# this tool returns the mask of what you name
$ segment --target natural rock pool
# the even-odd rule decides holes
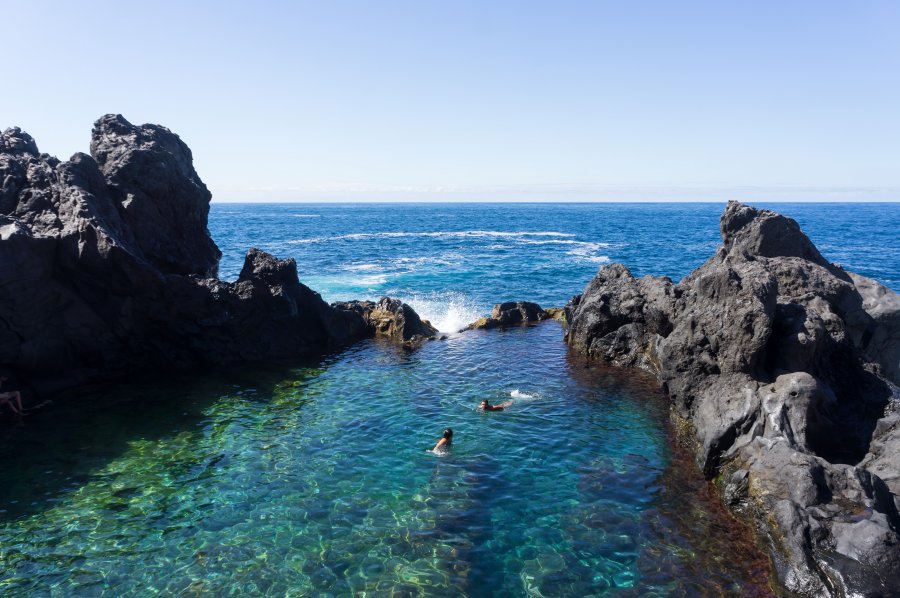
[[[389,343],[369,341],[305,367],[276,366],[227,372],[200,380],[159,380],[92,394],[39,413],[0,441],[6,459],[0,483],[0,594],[13,596],[254,595],[579,595],[767,595],[768,563],[742,526],[724,512],[688,458],[671,443],[666,405],[650,381],[583,362],[566,351],[557,322],[531,328],[461,334],[409,352]],[[447,425],[456,431],[452,451],[443,457],[428,452]],[[476,406],[481,399],[514,401],[505,412],[481,413]]]

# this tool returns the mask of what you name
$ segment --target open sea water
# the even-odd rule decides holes
[[[531,328],[455,334],[412,351],[372,339],[320,359],[254,366],[178,379],[152,380],[87,393],[33,414],[0,438],[5,461],[0,473],[0,596],[626,596],[769,595],[770,564],[746,527],[726,513],[683,449],[674,445],[665,402],[651,379],[585,362],[562,345],[560,324],[550,321]],[[296,259],[301,280],[329,301],[394,296],[408,302],[443,331],[453,332],[505,300],[529,300],[560,307],[607,262],[622,261],[637,275],[660,274],[679,279],[706,260],[719,244],[718,220],[723,204],[330,204],[212,204],[209,230],[223,252],[220,277],[235,280],[249,246]],[[900,289],[900,204],[780,204],[772,207],[796,219],[828,259]],[[448,425],[455,430],[453,448],[444,456],[427,452]],[[505,412],[480,413],[476,405],[483,399],[513,402]]]

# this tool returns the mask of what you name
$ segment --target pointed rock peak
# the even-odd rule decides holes
[[[822,256],[814,245],[802,231],[796,221],[769,210],[760,210],[735,201],[730,200],[720,220],[720,229],[725,249],[730,258],[751,259],[755,257],[798,257],[826,267],[831,266]]]
[[[178,136],[165,127],[149,124],[135,126],[119,114],[108,114],[97,120],[93,127],[90,151],[105,179],[113,200],[117,203],[124,222],[133,231],[136,242],[147,259],[165,273],[214,277],[221,254],[209,235],[207,227],[211,194],[193,167],[191,151]]]
[[[39,152],[35,140],[27,133],[18,127],[12,127],[7,129],[0,134],[0,152],[16,155],[27,154],[38,156]]]
[[[269,285],[297,285],[299,281],[295,260],[293,258],[279,259],[268,253],[252,247],[248,252],[241,272],[237,281],[250,281],[257,279]]]
[[[126,134],[134,131],[139,128],[133,125],[120,114],[106,114],[94,122],[94,134],[98,131],[106,131],[119,134]]]

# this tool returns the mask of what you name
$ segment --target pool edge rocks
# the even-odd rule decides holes
[[[790,591],[806,595],[876,594],[900,586],[900,517],[898,513],[900,433],[897,354],[900,349],[900,298],[889,289],[827,262],[791,218],[731,201],[719,221],[723,243],[714,256],[678,284],[661,277],[634,278],[622,264],[606,265],[567,308],[567,343],[589,357],[624,366],[639,367],[654,373],[672,402],[672,410],[696,438],[697,461],[707,478],[717,475],[732,506],[749,514],[769,541],[780,583]]]
[[[13,372],[19,384],[33,395],[52,394],[97,380],[121,378],[137,372],[172,371],[264,360],[318,355],[375,333],[370,323],[354,311],[328,305],[320,295],[300,282],[295,261],[250,248],[239,279],[231,284],[215,278],[221,254],[207,228],[211,195],[194,168],[191,151],[178,136],[160,125],[133,125],[120,115],[107,115],[95,122],[90,145],[92,155],[77,153],[66,163],[39,151],[33,138],[15,126],[0,135],[0,364]],[[391,327],[388,336],[406,340],[406,321],[418,320],[409,316]],[[412,310],[403,304],[384,316],[390,318]]]

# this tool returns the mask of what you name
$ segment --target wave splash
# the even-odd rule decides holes
[[[422,319],[427,320],[441,333],[456,333],[475,321],[483,315],[482,311],[471,298],[460,292],[444,292],[425,295],[414,295],[410,298],[403,300],[417,312]]]

